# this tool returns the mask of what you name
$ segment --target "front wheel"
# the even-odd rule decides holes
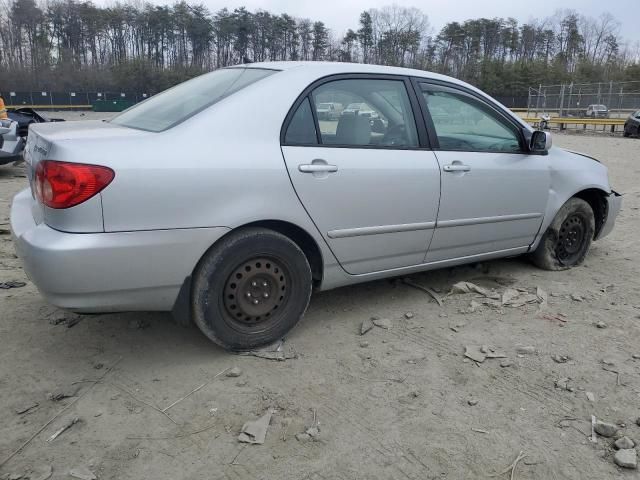
[[[248,350],[270,344],[280,339],[295,326],[304,313],[309,303],[312,287],[311,269],[305,255],[298,245],[282,234],[264,228],[248,228],[231,233],[211,249],[200,262],[194,274],[192,293],[193,320],[202,332],[215,343],[229,350]]]
[[[561,207],[553,221],[543,236],[538,246],[531,256],[533,263],[540,268],[548,270],[565,270],[582,263],[588,253],[595,231],[595,221],[592,208],[586,201],[575,197],[570,199]]]

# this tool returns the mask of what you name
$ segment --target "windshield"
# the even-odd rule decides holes
[[[224,98],[276,72],[272,70],[251,68],[228,68],[218,70],[195,78],[180,84],[153,97],[123,112],[111,120],[113,124],[154,132],[158,132],[166,130],[180,123]]]

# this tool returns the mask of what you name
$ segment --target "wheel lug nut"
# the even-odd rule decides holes
[[[250,298],[252,296],[251,292],[246,292],[246,297]]]
[[[268,283],[267,282],[263,282],[262,285],[264,287],[268,287]]]
[[[251,285],[254,287],[257,287],[257,282],[253,281]]]
[[[269,298],[269,295],[266,291],[263,295],[264,298]]]
[[[259,302],[259,300],[255,299],[254,298],[253,303],[257,305]]]

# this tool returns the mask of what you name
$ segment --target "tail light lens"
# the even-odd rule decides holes
[[[50,208],[59,209],[69,208],[84,202],[103,190],[113,179],[115,175],[114,171],[108,167],[48,160],[43,160],[37,164],[35,175],[35,195],[38,201]]]

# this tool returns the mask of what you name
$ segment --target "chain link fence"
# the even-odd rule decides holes
[[[540,85],[536,87],[530,87],[527,103],[527,114],[533,116],[545,113],[553,116],[586,118],[600,116],[607,116],[611,118],[625,118],[632,112],[640,109],[640,81],[630,81],[628,82],[608,82],[581,84]],[[606,112],[602,106],[606,107]]]
[[[38,91],[8,91],[2,90],[0,93],[3,97],[6,106],[11,107],[36,106],[41,109],[52,108],[50,109],[63,108],[89,108],[97,101],[125,101],[136,103],[148,98],[151,95],[147,93],[129,92],[82,92],[78,91],[60,92]]]

